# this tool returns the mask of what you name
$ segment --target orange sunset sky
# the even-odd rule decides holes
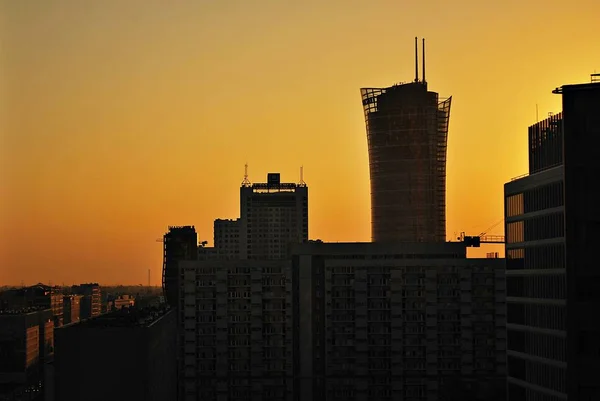
[[[152,268],[152,284],[159,284],[163,245],[157,242],[169,225],[195,224],[201,239],[212,241],[212,220],[239,216],[239,188],[247,161],[251,181],[265,181],[267,172],[281,172],[283,181],[297,181],[301,164],[309,187],[309,237],[330,241],[370,241],[370,193],[366,135],[359,89],[366,86],[385,86],[414,79],[414,36],[427,38],[427,77],[430,89],[453,98],[449,136],[447,192],[447,238],[462,231],[475,235],[503,218],[503,183],[527,171],[527,127],[536,120],[536,103],[540,118],[561,110],[560,97],[550,91],[565,83],[589,82],[589,74],[600,69],[600,9],[597,0],[410,1],[406,0],[249,0],[177,1],[147,0],[63,1],[5,0],[0,2],[0,285],[42,282],[55,284],[97,281],[103,284],[147,284],[147,270]],[[487,246],[472,255],[502,250],[502,246]],[[489,234],[504,234],[502,224]]]

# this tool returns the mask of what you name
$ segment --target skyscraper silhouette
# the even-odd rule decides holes
[[[447,137],[451,98],[440,99],[438,93],[428,90],[425,78],[425,60],[423,56],[423,78],[419,80],[418,71],[417,44],[415,39],[415,82],[394,85],[387,88],[362,88],[361,92],[366,124],[370,168],[372,241],[377,242],[445,242],[445,202]]]

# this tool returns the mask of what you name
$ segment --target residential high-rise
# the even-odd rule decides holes
[[[600,241],[600,193],[595,187],[600,170],[596,158],[600,143],[600,82],[576,85],[566,85],[554,91],[563,97],[563,112],[529,127],[529,175],[507,183],[504,188],[505,198],[507,302],[507,335],[508,401],[569,400],[585,401],[600,399],[600,384],[597,373],[600,368],[600,320],[594,318],[600,309],[600,272],[592,261],[596,258],[595,249]]]
[[[64,296],[63,300],[64,310],[63,317],[64,315],[64,324],[76,323],[80,321],[81,309],[81,301],[84,296],[74,294],[72,295]]]
[[[311,243],[300,245],[293,251],[293,272],[294,344],[298,356],[296,361],[297,395],[299,401],[326,400],[330,401],[363,400],[367,401],[420,400],[461,400],[471,399],[465,389],[471,385],[471,392],[488,401],[504,400],[506,357],[506,325],[504,260],[499,258],[467,259],[465,243],[450,243],[383,244],[379,243]]]
[[[81,308],[80,311],[80,319],[88,319],[100,315],[102,306],[101,291],[100,287],[98,283],[88,283],[86,284],[82,284],[72,287],[73,293],[82,296],[80,303]]]
[[[253,259],[260,260],[283,259],[288,258],[291,245],[306,242],[308,238],[308,187],[303,181],[299,183],[281,183],[279,173],[268,173],[266,183],[243,183],[240,189],[240,203],[241,215],[239,226],[240,259]]]
[[[425,65],[423,56],[423,78],[418,80],[418,66],[414,82],[398,84],[387,88],[362,88],[361,93],[366,125],[370,168],[372,241],[377,242],[446,242],[446,226],[445,209],[447,140],[451,98],[441,99],[437,92],[429,91],[425,76]]]
[[[163,259],[162,284],[165,297],[168,304],[176,307],[178,299],[178,262],[184,260],[196,260],[198,257],[198,237],[194,226],[170,226],[168,232],[164,234],[163,239],[164,246]]]
[[[229,219],[216,219],[214,222],[214,246],[218,259],[239,259],[240,247],[240,219],[231,220]]]
[[[179,312],[180,400],[248,400],[299,401],[344,400],[387,401],[402,399],[418,401],[439,400],[441,394],[451,394],[457,399],[468,399],[462,388],[471,386],[489,401],[504,400],[506,347],[504,259],[467,259],[465,243],[405,244],[353,243],[331,244],[309,242],[292,247],[290,260],[207,260],[180,263],[181,285]]]
[[[291,266],[288,260],[199,260],[180,263],[181,281],[180,303],[178,311],[179,339],[179,401],[254,400],[295,401],[293,373],[295,357],[293,345],[292,292],[292,279]]]

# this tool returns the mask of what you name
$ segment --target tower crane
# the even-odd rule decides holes
[[[500,220],[481,233],[476,236],[469,236],[465,235],[465,232],[461,232],[459,237],[457,237],[457,240],[463,242],[468,247],[480,247],[480,243],[497,244],[505,244],[505,236],[501,235],[487,235],[488,232],[493,229],[505,220],[503,219]]]

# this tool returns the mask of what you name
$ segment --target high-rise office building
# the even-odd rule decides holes
[[[283,259],[288,258],[291,245],[306,242],[308,238],[308,186],[302,181],[298,183],[281,183],[279,173],[268,173],[266,183],[243,183],[240,189],[240,203],[241,215],[239,226],[240,259],[255,259],[260,260]]]
[[[451,98],[441,99],[437,92],[429,91],[425,76],[425,63],[423,46],[423,76],[419,81],[417,64],[415,82],[398,84],[387,88],[362,88],[361,93],[366,125],[370,168],[372,241],[377,242],[446,242],[446,226],[445,209],[447,140]]]
[[[467,259],[465,243],[450,243],[383,244],[379,243],[311,243],[300,245],[293,251],[294,321],[294,342],[298,357],[295,374],[298,379],[297,396],[299,401],[326,400],[391,400],[443,400],[446,395],[452,400],[483,399],[489,401],[504,400],[506,357],[506,325],[504,260],[499,258]],[[469,398],[468,393],[460,391],[469,387],[478,398]]]
[[[178,262],[184,260],[196,260],[198,257],[198,237],[194,226],[170,226],[168,232],[164,234],[163,239],[164,246],[163,259],[162,282],[164,294],[167,303],[172,306],[176,306],[178,299]]]
[[[103,401],[108,400],[155,401],[176,400],[176,316],[174,311],[165,307],[126,308],[62,327],[56,330],[56,352],[54,364],[54,393],[56,401]]]
[[[508,401],[550,401],[567,400],[588,401],[600,399],[600,383],[597,378],[600,367],[600,320],[594,318],[600,309],[600,272],[591,261],[596,260],[595,248],[600,241],[600,192],[594,187],[600,171],[595,155],[600,147],[600,82],[586,84],[566,85],[554,91],[563,97],[563,112],[529,127],[529,175],[507,183],[504,188],[505,198],[507,302],[507,331]]]

